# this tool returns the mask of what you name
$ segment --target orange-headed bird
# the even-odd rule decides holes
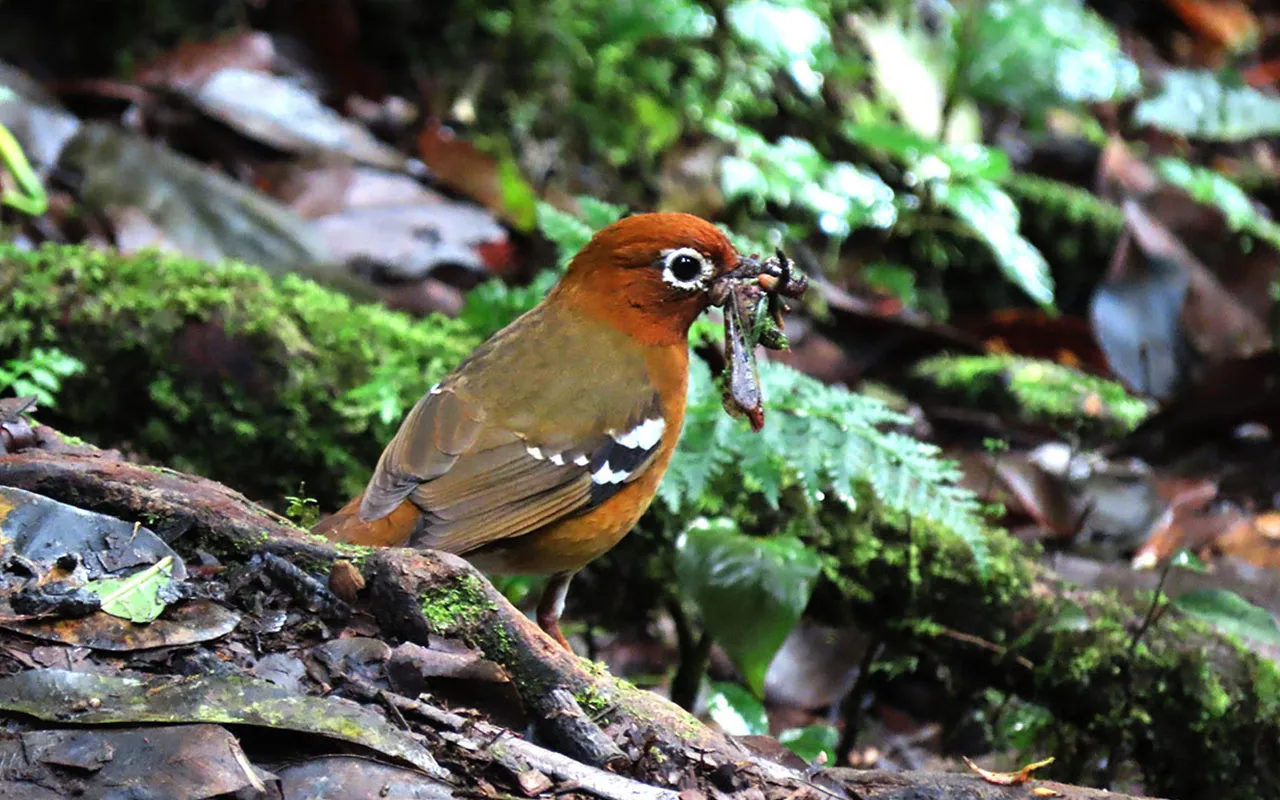
[[[491,337],[415,404],[382,454],[365,492],[315,528],[331,539],[364,545],[425,547],[462,555],[482,570],[497,574],[540,574],[552,576],[536,611],[539,626],[567,648],[558,623],[572,575],[617,544],[651,504],[680,435],[686,407],[689,325],[711,304],[711,287],[738,264],[739,256],[722,231],[702,219],[677,212],[628,216],[600,231],[573,259],[565,275],[540,304]]]

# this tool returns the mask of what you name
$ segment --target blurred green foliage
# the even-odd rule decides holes
[[[19,397],[35,396],[38,407],[51,408],[56,405],[56,395],[61,388],[63,380],[83,371],[85,366],[80,360],[55,348],[38,347],[20,356],[0,363],[0,397],[11,393]]]
[[[835,245],[866,233],[893,238],[973,241],[985,249],[993,266],[1037,304],[1053,304],[1053,284],[1046,259],[1022,236],[1020,208],[998,183],[1011,171],[1004,154],[978,144],[973,102],[991,102],[1038,118],[1051,109],[1126,96],[1137,89],[1136,68],[1121,55],[1113,32],[1076,0],[933,3],[881,3],[804,0],[625,0],[552,0],[546,3],[457,0],[479,22],[475,29],[457,28],[456,46],[501,72],[468,98],[480,129],[499,130],[519,142],[553,142],[555,151],[640,185],[611,193],[644,206],[657,187],[658,159],[684,143],[719,139],[728,150],[715,169],[733,228],[757,240],[770,240],[781,221],[793,236],[817,235]],[[913,248],[924,255],[915,269],[984,268],[953,247],[944,244]],[[423,55],[438,62],[462,53]],[[874,81],[880,102],[866,92]]]
[[[1194,139],[1233,142],[1280,133],[1280,99],[1248,86],[1237,72],[1216,73],[1196,70],[1174,69],[1164,73],[1159,93],[1141,102],[1135,110],[1134,118],[1137,123],[1154,127],[1160,130]]]
[[[1183,189],[1196,201],[1212,206],[1221,212],[1231,230],[1259,238],[1274,247],[1280,248],[1280,227],[1261,210],[1238,185],[1224,175],[1210,169],[1193,165],[1179,159],[1164,158],[1158,160],[1155,165],[1159,175],[1171,184]]]

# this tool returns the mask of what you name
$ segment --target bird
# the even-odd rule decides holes
[[[332,540],[359,545],[418,547],[458,554],[486,573],[549,576],[535,613],[538,625],[560,645],[573,652],[558,625],[572,577],[587,564],[611,549],[629,532],[651,504],[679,440],[687,404],[690,325],[725,291],[716,282],[735,269],[741,257],[721,229],[698,217],[673,211],[629,215],[600,230],[572,260],[561,278],[540,303],[488,339],[416,403],[382,453],[365,491],[312,529]]]

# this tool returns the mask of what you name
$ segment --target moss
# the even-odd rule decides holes
[[[986,406],[992,403],[1017,411],[1029,419],[1046,421],[1063,429],[1080,427],[1083,433],[1104,437],[1122,435],[1136,428],[1154,409],[1145,401],[1131,395],[1118,383],[1095,377],[1057,363],[1002,355],[953,357],[943,356],[924,361],[915,370],[916,375],[933,383],[936,389],[961,402]]]
[[[588,686],[575,693],[574,697],[587,716],[598,723],[613,705],[608,698],[601,693],[595,686]]]
[[[151,253],[127,258],[77,247],[48,246],[31,253],[0,243],[0,294],[17,313],[0,317],[0,358],[20,356],[38,347],[54,346],[88,365],[84,373],[64,381],[57,408],[43,413],[50,425],[71,430],[105,447],[124,442],[138,455],[227,483],[273,505],[305,481],[310,492],[329,508],[358,492],[400,417],[443,373],[471,351],[478,339],[462,324],[436,315],[420,321],[373,305],[360,305],[308,281],[292,277],[276,281],[257,268],[234,262],[217,265]]]
[[[488,599],[486,583],[476,575],[465,574],[448,586],[433,587],[432,591],[422,597],[420,607],[432,630],[437,634],[448,635],[476,625],[486,615],[496,610],[496,606]]]

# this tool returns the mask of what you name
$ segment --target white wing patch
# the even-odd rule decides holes
[[[621,435],[613,434],[614,440],[620,445],[629,449],[648,450],[654,447],[660,440],[665,430],[666,424],[662,416],[648,419]]]
[[[528,455],[537,461],[549,461],[553,466],[561,467],[571,462],[574,466],[592,468],[591,479],[596,486],[614,486],[627,480],[660,442],[666,428],[665,420],[660,416],[647,419],[623,433],[609,432],[612,443],[608,443],[593,456],[585,453],[573,454],[569,451],[550,452],[538,446],[526,445],[525,449]]]
[[[591,478],[594,483],[599,485],[614,484],[620,483],[626,479],[630,473],[624,470],[620,471],[614,471],[608,463],[604,463],[596,472],[592,473]]]

